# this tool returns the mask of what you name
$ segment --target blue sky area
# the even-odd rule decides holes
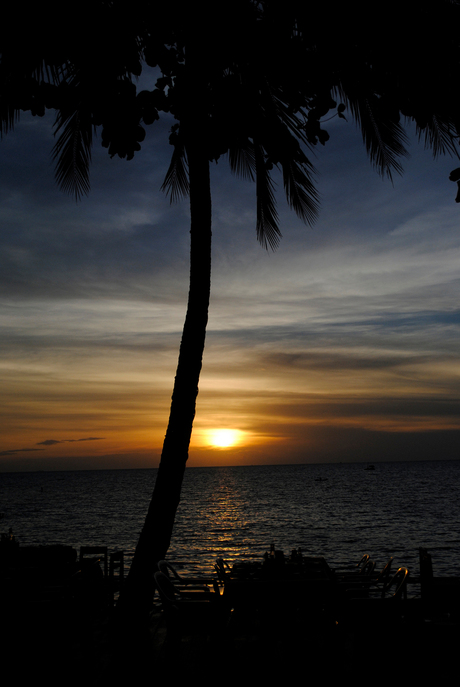
[[[332,138],[313,152],[322,209],[314,227],[304,226],[286,206],[280,178],[278,206],[283,237],[277,252],[267,252],[257,242],[255,228],[255,185],[231,176],[225,157],[212,166],[213,218],[213,281],[208,334],[189,465],[204,465],[459,458],[460,362],[460,206],[455,203],[456,187],[447,176],[460,163],[446,156],[435,160],[411,132],[410,158],[404,162],[405,174],[385,181],[373,170],[354,122],[335,119],[325,125]],[[172,206],[160,189],[172,153],[167,139],[171,122],[165,119],[149,127],[140,153],[131,161],[110,158],[98,139],[94,147],[90,195],[79,203],[56,188],[51,158],[53,113],[42,119],[23,116],[15,130],[0,141],[0,316],[2,321],[0,423],[0,470],[77,469],[157,466],[165,431],[188,290],[189,214],[187,200]],[[233,446],[217,447],[211,437],[215,429],[235,429]]]

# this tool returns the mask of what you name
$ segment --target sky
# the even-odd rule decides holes
[[[188,466],[200,466],[460,458],[460,444],[460,206],[454,202],[457,186],[447,178],[459,162],[447,156],[434,159],[409,129],[411,140],[404,176],[383,180],[370,164],[360,134],[352,120],[333,119],[326,125],[331,141],[313,151],[322,210],[314,227],[305,226],[287,206],[279,177],[278,207],[283,238],[275,253],[260,247],[255,236],[255,184],[232,177],[225,157],[212,166],[213,222],[213,276],[208,331]],[[149,127],[142,148],[132,161],[110,159],[97,138],[93,151],[90,195],[79,202],[57,189],[51,157],[53,113],[41,119],[24,115],[15,129],[0,141],[0,380],[0,471],[132,468],[157,467],[165,432],[188,291],[189,211],[186,200],[172,206],[160,189],[172,152],[167,140],[171,121],[164,119]],[[214,434],[215,430],[232,430],[231,435]]]

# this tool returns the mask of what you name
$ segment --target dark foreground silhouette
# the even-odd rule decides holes
[[[1,587],[3,675],[12,673],[24,683],[43,679],[48,684],[99,684],[102,680],[114,685],[143,684],[160,679],[214,679],[221,674],[234,681],[305,679],[335,679],[362,674],[373,680],[384,674],[400,679],[449,677],[454,671],[460,632],[460,579],[434,577],[430,554],[420,549],[420,574],[411,577],[404,566],[395,571],[391,558],[378,573],[367,555],[353,571],[332,570],[322,557],[304,557],[299,550],[288,559],[273,549],[264,560],[227,567],[221,559],[216,565],[216,575],[197,579],[181,578],[170,564],[162,562],[154,580],[159,591],[153,602],[147,626],[120,627],[114,602],[118,578],[105,548],[83,547],[79,557],[74,549],[62,546],[20,547],[10,538],[4,536],[1,547]]]

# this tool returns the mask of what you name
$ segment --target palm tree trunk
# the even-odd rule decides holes
[[[209,163],[205,148],[196,130],[193,139],[186,147],[189,168],[191,225],[190,282],[187,312],[182,337],[170,411],[169,421],[154,489],[145,522],[138,542],[130,571],[119,605],[121,610],[129,610],[130,615],[144,616],[149,607],[153,591],[153,576],[157,561],[164,558],[169,547],[175,516],[180,499],[181,488],[189,449],[204,348],[210,295],[211,267],[211,199]]]

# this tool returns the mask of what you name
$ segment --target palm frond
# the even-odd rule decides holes
[[[176,202],[189,194],[190,186],[187,159],[184,147],[180,145],[175,145],[170,164],[163,183],[161,187],[162,191],[169,195],[171,203]]]
[[[319,196],[313,181],[314,167],[301,148],[300,142],[308,148],[312,148],[305,135],[300,118],[285,105],[276,93],[269,92],[270,105],[269,109],[271,113],[267,135],[267,141],[269,156],[273,158],[282,168],[285,193],[289,205],[303,221],[311,225],[315,222],[319,211]]]
[[[282,160],[281,163],[283,174],[283,178],[286,197],[290,207],[296,212],[297,216],[307,223],[311,225],[316,221],[319,210],[319,195],[313,182],[311,176],[313,171],[313,167],[308,159],[300,152],[304,158],[302,162],[292,159]]]
[[[73,66],[68,62],[64,62],[61,64],[57,64],[49,63],[43,60],[36,64],[32,74],[37,81],[41,83],[48,83],[57,85],[69,79],[73,72]]]
[[[89,169],[91,160],[92,128],[89,116],[85,116],[79,108],[70,113],[59,111],[55,124],[55,135],[61,131],[58,139],[52,150],[52,157],[56,164],[55,177],[60,188],[67,193],[74,194],[77,200],[83,195],[88,194],[90,188],[89,177]]]
[[[20,114],[20,110],[10,103],[5,102],[6,98],[2,98],[2,101],[0,107],[0,138],[2,138],[4,134],[6,134],[14,129],[15,124],[19,121]]]
[[[233,145],[229,146],[228,154],[231,171],[242,178],[254,181],[254,176],[256,168],[254,146],[252,142],[248,139],[244,144],[240,141]]]
[[[434,158],[439,155],[448,153],[458,157],[459,155],[458,145],[455,144],[456,139],[455,130],[453,123],[446,121],[433,114],[428,120],[424,130],[417,126],[417,132],[420,141],[424,134],[425,142],[425,148],[432,148]]]
[[[381,174],[386,174],[391,181],[393,173],[403,174],[403,168],[399,160],[403,157],[408,157],[408,152],[405,146],[408,140],[405,132],[399,123],[394,121],[379,104],[379,100],[376,96],[370,95],[359,97],[352,96],[348,93],[343,93],[342,99],[350,110],[355,120],[360,127],[366,149],[371,161]]]
[[[278,224],[278,217],[274,192],[274,184],[267,167],[263,147],[259,144],[255,142],[254,146],[256,173],[257,220],[256,225],[257,237],[262,246],[275,250],[278,246],[281,235]]]
[[[1,87],[0,100],[0,139],[5,134],[13,130],[20,117],[21,105],[31,96],[26,88],[30,87],[30,83],[25,73],[20,69],[11,66],[11,61],[4,62],[2,54],[0,57],[0,83]],[[23,93],[21,87],[24,81],[27,85]]]

